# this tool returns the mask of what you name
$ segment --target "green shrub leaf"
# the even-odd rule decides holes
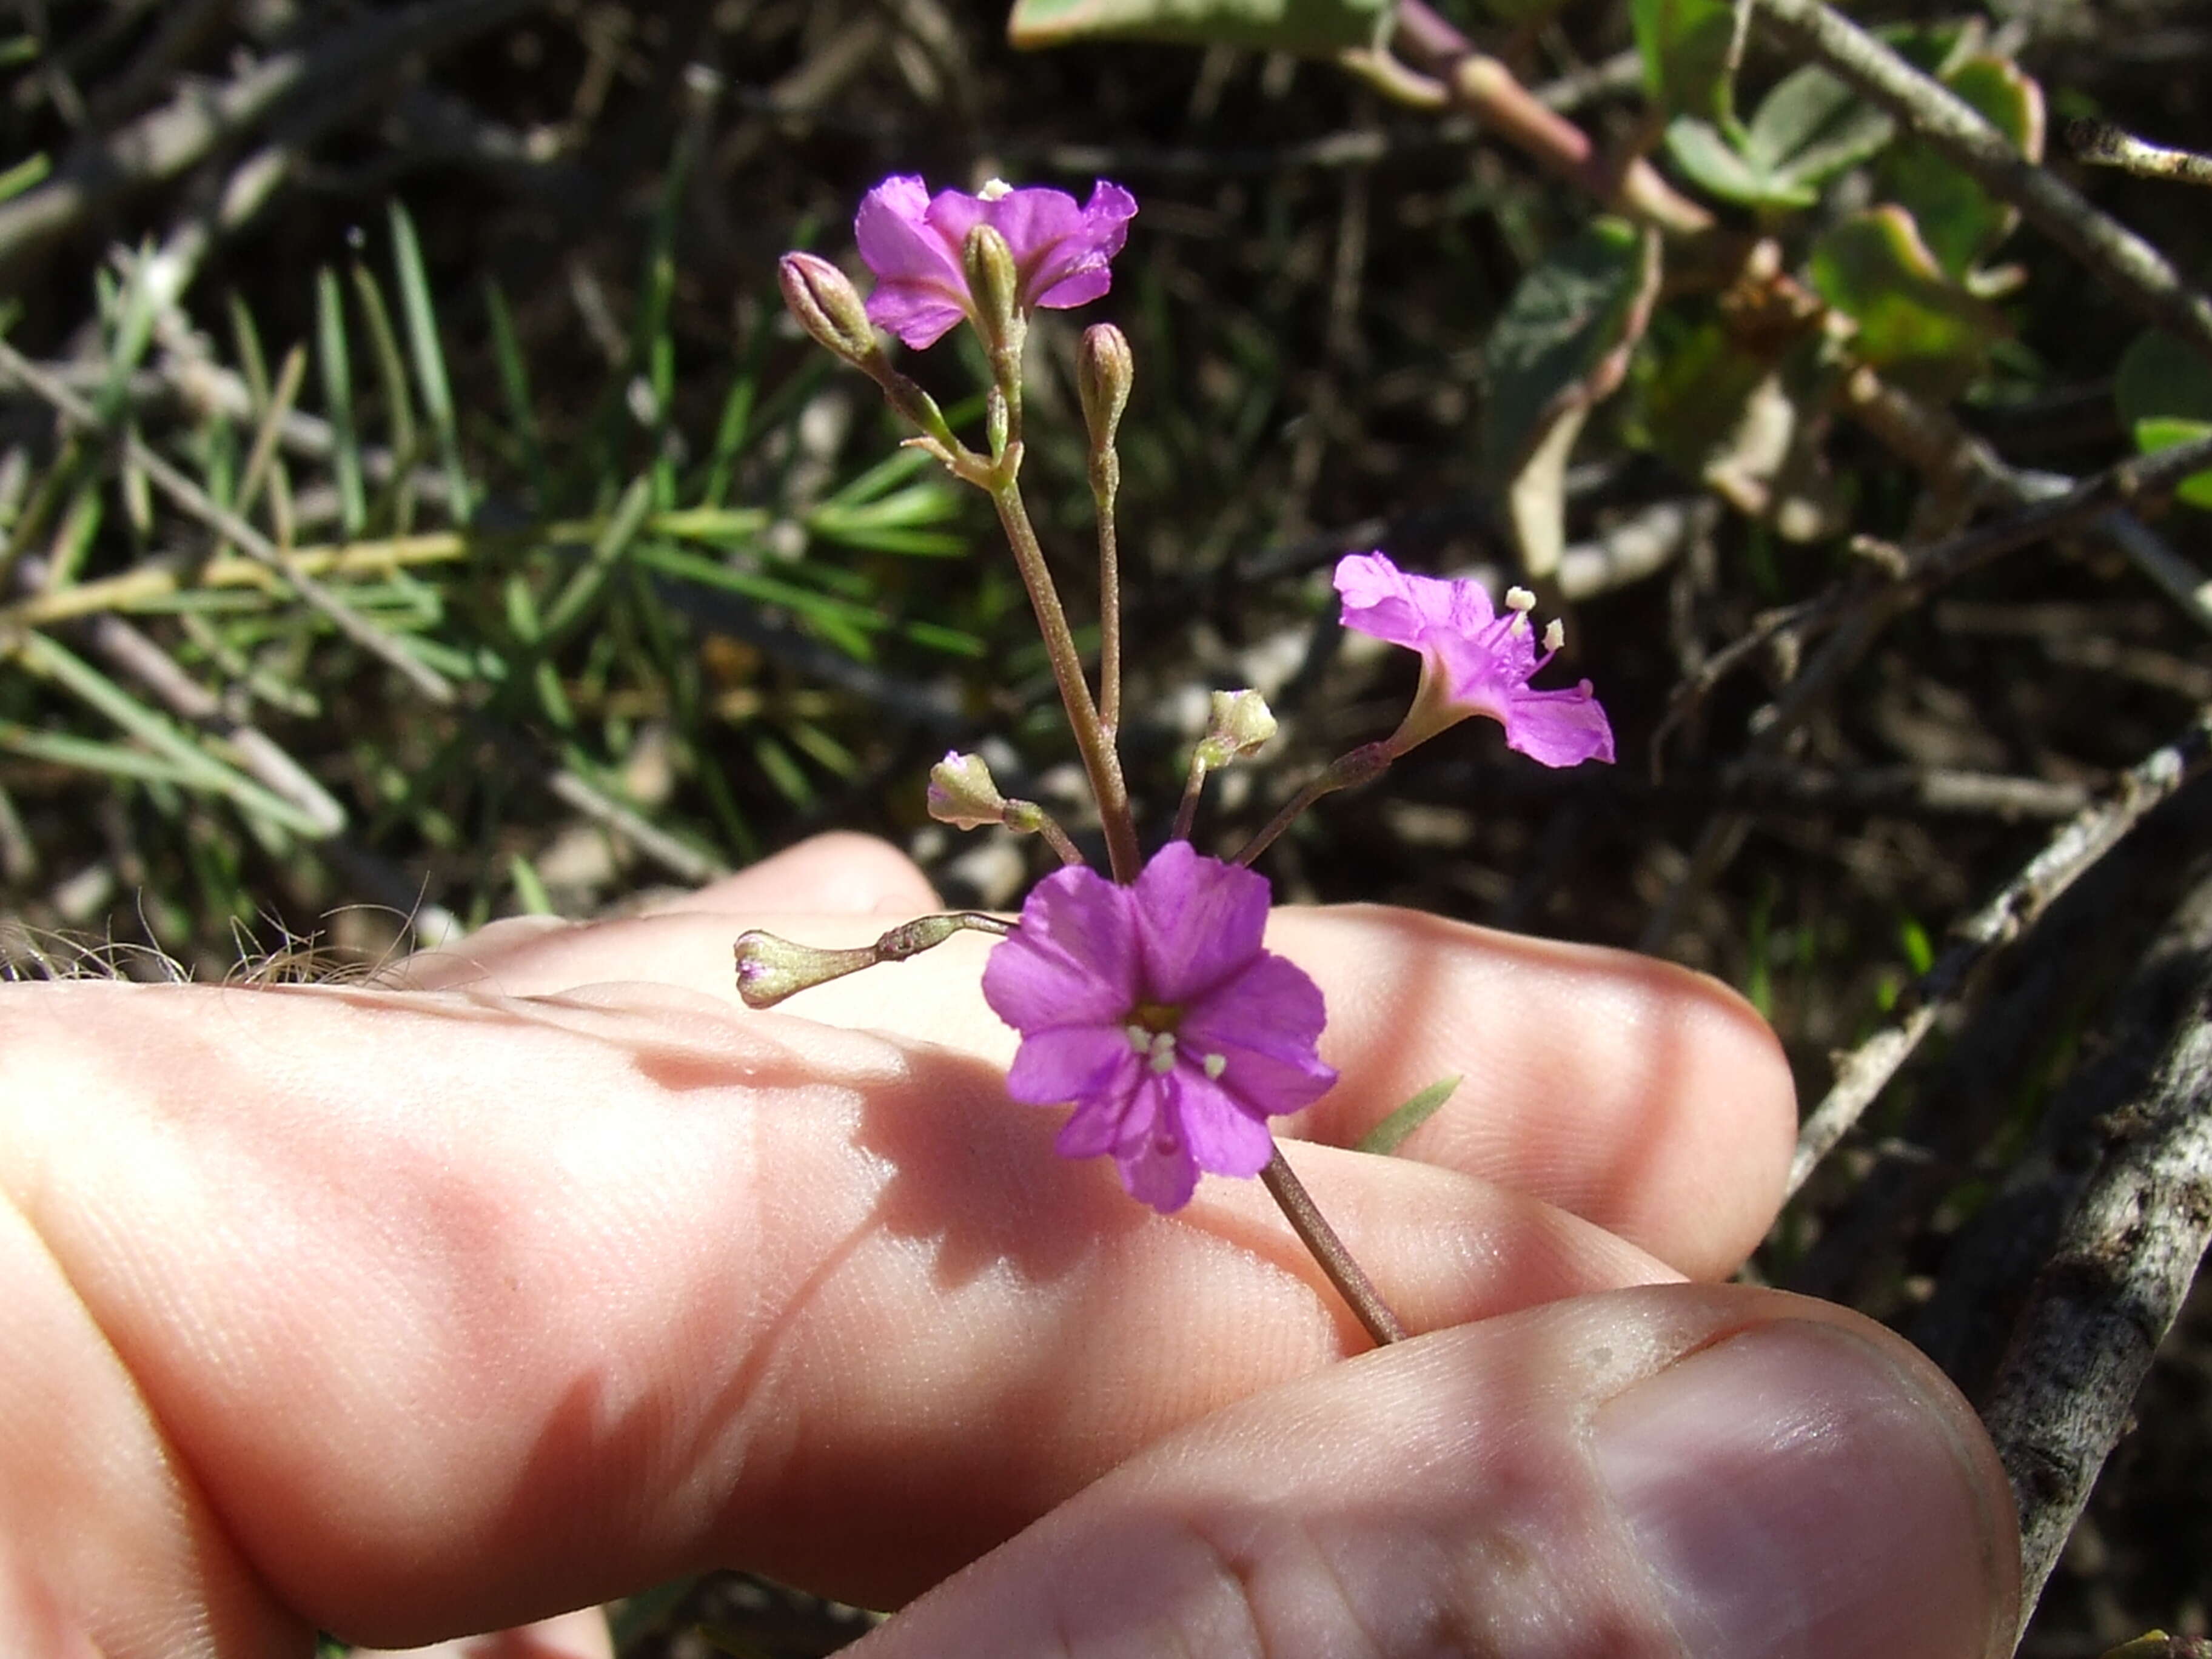
[[[2114,400],[2122,421],[2128,426],[2140,452],[2147,453],[2212,434],[2212,367],[2177,337],[2156,330],[2140,334],[2124,355],[2115,377]],[[2212,508],[2212,470],[2191,475],[2175,490],[2178,498],[2193,506]]]
[[[1813,285],[1825,301],[1856,323],[1856,349],[1862,359],[1925,390],[1956,391],[1978,371],[1990,345],[2008,331],[2001,314],[1965,289],[1939,264],[1920,234],[1912,216],[1899,206],[1885,205],[1847,218],[1824,234],[1814,246],[1809,264]]]

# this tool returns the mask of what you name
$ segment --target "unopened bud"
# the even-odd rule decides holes
[[[1008,804],[997,789],[987,763],[980,755],[951,752],[931,769],[927,791],[927,810],[933,818],[965,830],[1005,822]]]
[[[786,254],[778,264],[779,282],[788,310],[811,337],[849,363],[862,364],[880,351],[861,299],[853,284],[836,265],[815,255],[795,252]]]
[[[1260,691],[1249,690],[1212,692],[1207,732],[1197,746],[1194,760],[1207,772],[1218,770],[1237,758],[1254,754],[1275,735],[1278,724]]]
[[[1019,289],[1018,268],[1005,236],[989,223],[979,222],[969,230],[963,245],[963,273],[987,340],[995,347],[1015,337]]]
[[[1133,355],[1125,335],[1112,324],[1099,324],[1087,329],[1082,338],[1079,361],[1079,385],[1083,413],[1094,451],[1112,447],[1133,379]]]
[[[757,1009],[769,1008],[793,994],[870,966],[881,958],[873,948],[833,950],[803,945],[758,930],[748,930],[738,938],[734,945],[737,990],[747,1006]]]

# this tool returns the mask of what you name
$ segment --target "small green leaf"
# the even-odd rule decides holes
[[[1131,39],[1203,45],[1225,44],[1318,56],[1376,46],[1392,14],[1384,0],[1016,0],[1008,24],[1009,40],[1018,48],[1039,48],[1091,39]]]
[[[1891,140],[1895,125],[1887,114],[1862,99],[1838,78],[1814,64],[1790,73],[1767,94],[1748,126],[1746,148],[1771,171],[1804,186],[1816,185],[1875,154]]]
[[[1355,1151],[1382,1156],[1394,1154],[1403,1142],[1439,1110],[1449,1098],[1463,1079],[1457,1074],[1442,1079],[1423,1089],[1382,1119],[1356,1145]]]
[[[2153,418],[2134,422],[2132,432],[2139,450],[2146,453],[2212,436],[2212,422],[2174,418]],[[2174,489],[2175,498],[2195,507],[2212,508],[2212,470],[2191,474]]]
[[[1856,323],[1856,349],[1863,359],[1924,389],[1957,390],[1978,371],[1991,344],[2008,331],[2000,313],[1960,286],[1936,262],[1909,213],[1899,206],[1887,205],[1853,216],[1826,231],[1813,248],[1809,266],[1813,286],[1829,304]]]
[[[1654,104],[1666,110],[1712,118],[1725,125],[1731,119],[1730,86],[1736,42],[1736,16],[1733,0],[1632,0],[1632,14],[1636,45],[1643,62],[1647,92]]]
[[[1915,139],[1899,143],[1886,159],[1881,174],[1884,193],[1911,214],[1936,261],[1953,276],[1963,276],[2001,243],[2018,222],[2017,210],[1988,193],[1978,182],[1930,147]],[[2040,160],[2046,120],[2039,85],[2008,60],[1984,52],[1962,58],[1942,73],[1943,82],[1998,129],[2031,161]]]
[[[1665,148],[1675,165],[1692,182],[1715,197],[1754,207],[1798,208],[1812,205],[1818,193],[1809,187],[1774,175],[1736,147],[1711,123],[1685,116],[1672,120],[1664,134]]]
[[[1812,205],[1824,181],[1874,155],[1890,141],[1895,127],[1889,117],[1857,97],[1843,82],[1816,66],[1806,66],[1786,77],[1769,92],[1749,125],[1732,135],[1709,122],[1681,116],[1670,124],[1664,138],[1674,161],[1692,181],[1716,196],[1755,207],[1789,210]]]

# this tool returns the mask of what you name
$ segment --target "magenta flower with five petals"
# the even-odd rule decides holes
[[[1413,708],[1391,743],[1398,753],[1460,720],[1480,714],[1501,722],[1508,745],[1552,768],[1615,758],[1612,730],[1587,678],[1573,688],[1538,690],[1528,683],[1558,653],[1561,624],[1549,624],[1540,655],[1526,612],[1534,600],[1524,589],[1510,590],[1507,614],[1499,617],[1482,584],[1470,580],[1448,580],[1402,572],[1380,551],[1344,557],[1337,567],[1334,583],[1342,599],[1342,625],[1420,653],[1423,673]]]
[[[975,310],[963,272],[963,244],[974,225],[988,222],[1006,239],[1020,278],[1017,305],[1024,317],[1037,307],[1075,307],[1103,296],[1110,286],[1110,259],[1121,251],[1137,205],[1133,195],[1119,185],[1097,180],[1087,205],[1057,189],[988,187],[979,196],[947,189],[932,198],[918,175],[893,175],[867,192],[856,216],[855,229],[860,252],[878,283],[866,303],[868,318],[914,349],[927,347]]]
[[[1018,930],[993,949],[981,981],[986,1000],[1023,1038],[1007,1080],[1011,1095],[1026,1104],[1074,1103],[1056,1148],[1066,1158],[1113,1155],[1129,1193],[1165,1213],[1188,1202],[1200,1172],[1254,1176],[1270,1161],[1275,1146],[1266,1119],[1310,1105],[1333,1085],[1337,1073],[1316,1057],[1325,1013],[1321,991],[1298,967],[1261,947],[1271,896],[1265,878],[1172,842],[1157,853],[1132,886],[1116,885],[1085,866],[1065,867],[1041,881],[1025,901]]]

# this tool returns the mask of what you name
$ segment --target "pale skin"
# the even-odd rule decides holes
[[[1899,1340],[1844,1310],[1722,1283],[1772,1218],[1795,1122],[1790,1078],[1766,1028],[1725,988],[1663,964],[1375,908],[1279,913],[1268,939],[1322,983],[1340,1088],[1290,1128],[1293,1164],[1417,1337],[1342,1364],[1365,1343],[1255,1183],[1208,1179],[1182,1214],[1158,1218],[1121,1193],[1109,1166],[1053,1157],[1059,1113],[1008,1103],[999,1085],[1012,1042],[976,993],[982,939],[749,1012],[730,990],[729,941],[744,926],[841,945],[935,904],[918,871],[880,843],[833,836],[641,918],[591,925],[502,923],[373,988],[0,987],[0,1651],[82,1659],[303,1654],[313,1627],[395,1647],[515,1626],[451,1652],[605,1659],[596,1614],[526,1624],[709,1565],[743,1565],[878,1607],[913,1604],[862,1644],[866,1655],[1603,1656],[1677,1659],[1711,1650],[1712,1632],[1668,1584],[1735,1535],[1733,1512],[1676,1531],[1672,1505],[1766,1489],[1805,1511],[1744,1534],[1751,1624],[1806,1659],[1981,1659],[2010,1649],[2017,1555],[2002,1474],[1966,1405]],[[1339,1150],[1414,1089],[1455,1072],[1462,1090],[1393,1159]],[[1736,1445],[1732,1424],[1781,1423]]]

